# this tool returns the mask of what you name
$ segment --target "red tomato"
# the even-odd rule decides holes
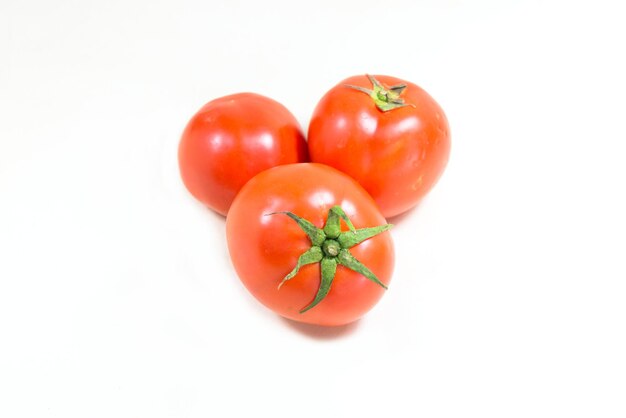
[[[296,119],[283,105],[269,98],[254,93],[241,93],[216,99],[203,106],[191,119],[183,133],[179,146],[179,164],[181,176],[186,187],[198,200],[222,215],[226,215],[235,196],[242,186],[255,175],[264,170],[279,165],[307,161],[306,142]]]
[[[332,166],[348,174],[359,182],[373,197],[385,217],[391,217],[411,209],[434,186],[444,170],[449,157],[450,147],[450,136],[448,123],[444,112],[431,96],[415,84],[388,76],[354,76],[343,81],[329,91],[318,103],[309,126],[308,143],[311,160]]]
[[[226,228],[229,252],[235,269],[246,288],[263,304],[280,315],[297,321],[321,325],[340,325],[355,321],[372,308],[383,295],[391,277],[394,263],[394,254],[391,236],[384,232],[390,227],[367,192],[348,176],[330,167],[319,164],[306,163],[280,166],[263,172],[252,179],[243,187],[233,203],[227,217]],[[310,255],[308,262],[294,270],[305,253]],[[305,232],[300,223],[305,225],[309,222],[309,232]],[[354,226],[356,232],[350,231],[346,219]],[[336,267],[331,281],[327,280]],[[329,291],[324,295],[325,284]],[[348,216],[341,220],[342,213]],[[359,268],[364,265],[368,271]],[[350,258],[358,260],[355,264]]]

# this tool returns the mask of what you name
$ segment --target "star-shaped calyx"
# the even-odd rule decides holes
[[[358,273],[380,286],[387,289],[386,285],[379,280],[376,275],[351,254],[349,249],[389,229],[394,225],[388,224],[368,228],[356,229],[349,218],[340,206],[334,206],[329,211],[324,229],[317,228],[313,223],[290,212],[275,212],[270,215],[281,214],[286,215],[297,222],[298,226],[306,233],[311,242],[312,246],[299,257],[296,265],[290,273],[286,275],[278,286],[279,290],[285,282],[294,278],[302,266],[309,264],[320,263],[321,267],[321,282],[313,301],[299,312],[303,313],[313,308],[323,300],[329,292],[337,270],[337,266],[341,265]],[[341,219],[345,222],[349,229],[348,231],[341,231]]]
[[[399,84],[389,87],[382,85],[373,75],[366,75],[372,84],[372,89],[368,89],[363,87],[345,84],[345,86],[362,92],[370,96],[379,110],[386,112],[395,109],[408,106],[416,107],[415,105],[410,103],[406,103],[401,96],[407,87],[407,84]]]

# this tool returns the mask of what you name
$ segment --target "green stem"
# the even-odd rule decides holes
[[[382,84],[373,76],[368,74],[367,76],[372,85],[372,89],[368,89],[360,86],[350,85],[345,85],[345,86],[366,94],[370,96],[378,109],[384,112],[408,106],[416,107],[414,104],[406,103],[401,96],[407,87],[407,84],[399,84],[387,88]]]
[[[322,302],[329,292],[339,264],[361,274],[384,289],[388,288],[371,271],[350,253],[349,249],[390,229],[392,225],[387,224],[368,228],[356,229],[350,219],[340,206],[333,206],[328,213],[324,229],[317,228],[313,223],[290,212],[276,212],[268,215],[283,214],[294,220],[311,241],[312,245],[309,249],[299,256],[296,266],[282,280],[278,286],[278,290],[287,281],[296,277],[302,266],[309,264],[320,263],[321,276],[320,285],[312,302],[299,312],[304,313]],[[343,219],[350,230],[342,232],[340,223]]]

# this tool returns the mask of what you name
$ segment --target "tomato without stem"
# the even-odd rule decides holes
[[[394,263],[394,253],[391,237],[386,230],[390,228],[367,192],[355,180],[332,168],[321,164],[306,163],[279,166],[260,173],[244,186],[233,203],[227,217],[226,228],[229,252],[235,269],[246,288],[262,303],[280,315],[301,322],[323,325],[341,325],[357,320],[375,305],[382,296],[390,280]]]
[[[348,174],[359,182],[371,195],[377,203],[385,217],[395,216],[415,206],[419,201],[435,184],[445,169],[450,154],[450,136],[448,122],[442,109],[428,93],[413,83],[389,76],[354,76],[343,81],[329,91],[318,103],[311,120],[308,133],[308,144],[311,161],[330,165]]]
[[[250,178],[264,170],[279,165],[307,161],[307,146],[297,120],[283,105],[269,98],[254,93],[241,93],[216,99],[206,104],[192,117],[183,133],[179,146],[179,168],[184,184],[193,196],[218,213],[225,215],[238,191]]]

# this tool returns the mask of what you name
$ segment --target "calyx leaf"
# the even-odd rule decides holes
[[[406,103],[401,96],[408,86],[405,84],[400,84],[389,87],[386,87],[373,76],[368,74],[367,76],[372,85],[372,89],[368,89],[360,86],[350,85],[344,85],[347,87],[357,90],[370,96],[379,110],[384,112],[408,106],[415,107],[415,105],[410,103]]]
[[[283,278],[278,286],[279,290],[282,285],[296,276],[302,266],[309,264],[320,263],[321,276],[320,285],[313,301],[299,312],[304,313],[317,305],[329,294],[337,269],[337,265],[341,265],[358,273],[385,289],[388,287],[378,279],[374,273],[351,254],[349,249],[365,241],[390,229],[393,225],[387,224],[368,228],[356,229],[347,215],[340,206],[336,205],[329,210],[325,226],[322,230],[309,221],[291,212],[276,212],[267,215],[284,214],[296,221],[298,225],[308,236],[312,244],[310,248],[299,256],[296,266]],[[341,219],[348,225],[348,231],[341,231]],[[334,251],[328,251],[328,247],[332,247]]]
[[[322,249],[318,246],[312,246],[311,248],[299,256],[297,263],[293,270],[286,276],[283,279],[278,286],[278,289],[287,281],[294,277],[302,266],[319,262],[323,259],[323,253]]]

